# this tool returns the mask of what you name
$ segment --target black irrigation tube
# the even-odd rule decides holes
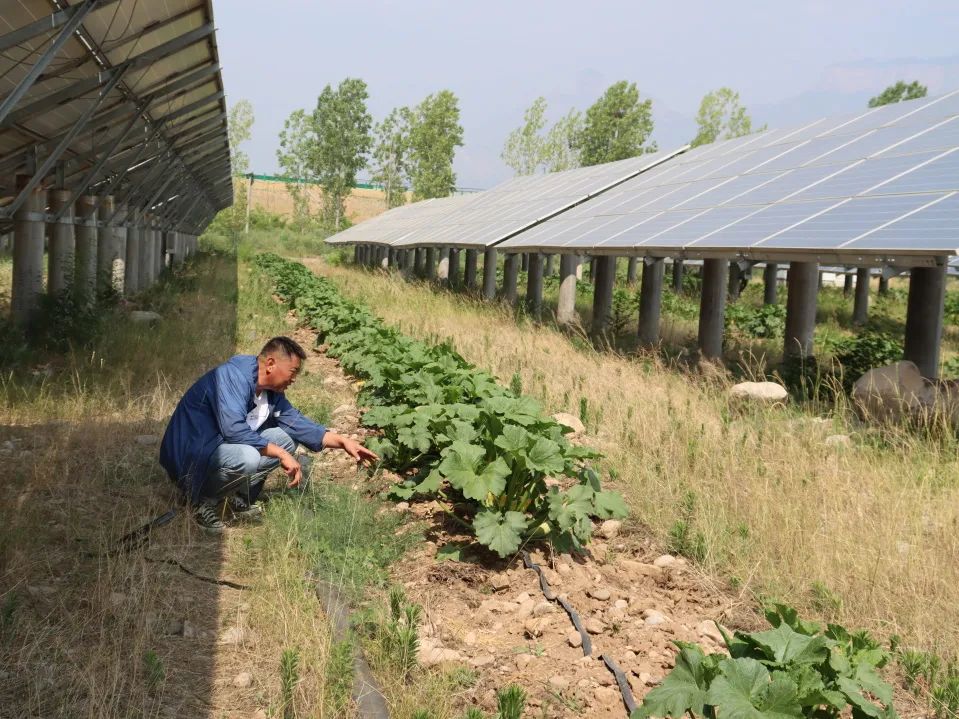
[[[566,612],[575,628],[580,634],[584,656],[592,656],[592,643],[591,638],[583,626],[578,612],[563,598],[555,594],[549,584],[540,566],[532,560],[528,552],[524,549],[521,553],[525,567],[534,570],[538,575],[540,587],[545,598],[550,601],[558,602]],[[623,701],[628,713],[632,713],[637,707],[635,700],[626,677],[622,670],[610,656],[604,653],[600,656],[606,667],[614,676],[620,691]]]
[[[369,667],[360,650],[354,646],[353,659],[353,667],[354,677],[352,695],[357,707],[357,716],[363,719],[389,719],[389,709],[382,692],[375,680]],[[338,643],[350,638],[349,606],[342,597],[342,590],[322,580],[316,580],[316,595],[322,604],[329,619],[334,638]]]

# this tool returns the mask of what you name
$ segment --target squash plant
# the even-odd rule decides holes
[[[540,405],[530,397],[518,396],[498,384],[493,376],[469,364],[448,344],[426,345],[384,325],[364,308],[344,298],[330,281],[314,276],[304,265],[271,255],[258,255],[256,265],[271,276],[278,295],[299,312],[301,319],[315,329],[345,370],[364,381],[359,401],[370,408],[363,416],[364,425],[382,430],[369,444],[391,468],[407,477],[391,491],[395,497],[434,496],[458,511],[460,519],[470,524],[479,542],[504,557],[516,552],[525,540],[547,539],[562,551],[580,547],[589,540],[593,518],[625,517],[627,508],[619,494],[601,489],[599,476],[587,463],[600,455],[593,450],[571,444],[564,435],[565,428],[544,414]],[[546,479],[565,477],[572,486],[566,491]]]

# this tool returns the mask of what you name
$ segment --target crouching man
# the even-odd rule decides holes
[[[376,455],[355,441],[327,430],[304,416],[285,399],[284,392],[295,380],[306,354],[294,340],[280,336],[269,340],[258,355],[237,355],[204,375],[189,389],[177,405],[163,438],[159,461],[170,477],[186,495],[198,524],[208,530],[222,532],[227,511],[234,517],[253,516],[262,511],[255,503],[267,476],[274,468],[281,467],[289,479],[287,487],[294,488],[303,481],[301,465],[293,455],[298,442],[314,452],[323,449],[342,449],[360,463],[378,459]]]

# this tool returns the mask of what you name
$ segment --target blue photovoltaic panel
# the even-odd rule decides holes
[[[367,244],[390,245],[406,236],[414,229],[424,224],[434,222],[448,213],[465,206],[478,195],[470,194],[438,199],[426,200],[396,207],[349,228],[326,239],[327,244]]]
[[[959,213],[953,195],[959,188],[959,91],[944,96],[905,102],[805,124],[796,128],[767,132],[692,149],[535,228],[535,232],[523,232],[503,242],[502,247],[517,250],[566,249],[584,253],[617,250],[627,254],[700,254],[714,251],[747,257],[786,250],[827,253],[882,252],[894,255],[954,254],[959,251],[959,221],[949,213]],[[567,221],[576,218],[575,230]]]

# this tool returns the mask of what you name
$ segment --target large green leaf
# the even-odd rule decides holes
[[[522,427],[512,424],[508,424],[503,427],[502,434],[495,439],[495,445],[510,453],[516,454],[524,452],[528,446],[530,437],[529,432]]]
[[[715,708],[717,716],[726,719],[801,719],[803,713],[798,701],[796,684],[788,677],[780,672],[772,682],[766,668],[756,660],[747,658],[722,660],[719,665],[720,675],[711,683],[705,701]]]
[[[594,492],[593,503],[594,505],[593,512],[596,516],[603,519],[616,518],[625,518],[628,514],[628,510],[623,498],[618,492],[608,491]]]
[[[675,667],[660,685],[650,691],[646,696],[641,707],[631,716],[637,719],[645,719],[649,717],[671,717],[678,719],[689,711],[699,718],[703,715],[707,696],[708,680],[707,665],[708,659],[697,645],[681,644],[679,653],[676,658]]]
[[[528,519],[521,513],[512,511],[500,512],[489,510],[483,510],[475,516],[473,527],[480,543],[488,547],[502,557],[509,556],[518,550],[524,533],[528,525]]]
[[[558,444],[548,439],[540,437],[529,450],[525,459],[527,467],[532,470],[542,472],[546,474],[559,474],[565,469],[565,462]]]
[[[461,491],[465,497],[481,502],[485,502],[489,494],[500,495],[506,488],[506,478],[511,473],[503,458],[497,458],[489,464],[482,466],[485,449],[458,441],[451,444],[444,459],[439,466],[439,470],[447,479],[453,487]]]
[[[762,632],[749,634],[751,642],[762,648],[768,660],[778,663],[809,664],[816,664],[825,661],[829,655],[828,640],[821,635],[810,636],[796,632],[787,623],[783,622],[776,628]]]

